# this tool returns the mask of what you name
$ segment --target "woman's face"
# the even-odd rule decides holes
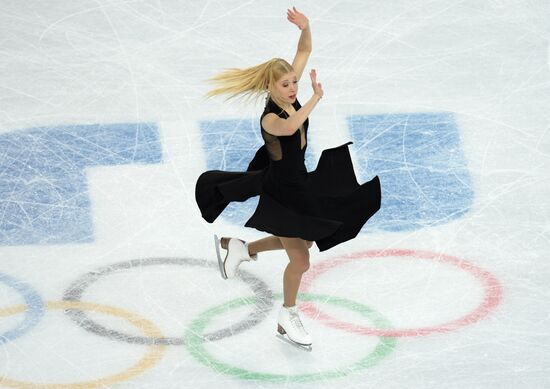
[[[298,84],[296,74],[294,71],[283,75],[275,84],[274,92],[284,101],[290,104],[294,102],[296,98],[298,90]]]

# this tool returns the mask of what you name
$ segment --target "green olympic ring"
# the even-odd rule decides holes
[[[253,380],[275,382],[309,382],[343,377],[358,371],[375,365],[394,350],[397,342],[395,337],[382,337],[372,352],[364,358],[350,366],[338,368],[330,371],[324,372],[290,375],[256,372],[232,366],[215,358],[208,353],[204,345],[206,343],[201,335],[212,318],[233,309],[241,306],[255,304],[257,300],[253,297],[248,298],[239,298],[207,310],[191,322],[184,335],[184,343],[191,355],[203,364],[221,373],[245,380]],[[332,304],[358,312],[369,319],[378,328],[391,329],[390,322],[377,312],[362,304],[344,298],[308,293],[299,293],[299,299],[307,301],[319,301]],[[274,298],[282,299],[282,293],[274,294]]]

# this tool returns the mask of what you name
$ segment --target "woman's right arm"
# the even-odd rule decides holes
[[[262,120],[261,125],[270,134],[278,136],[285,136],[292,135],[306,120],[318,102],[322,97],[324,93],[321,84],[316,82],[316,73],[314,69],[310,73],[314,95],[301,108],[286,119],[281,118],[276,115],[271,113],[266,115]]]
[[[262,120],[262,127],[270,134],[278,136],[283,136],[292,135],[305,121],[321,97],[317,95],[313,95],[310,100],[297,111],[286,119],[278,117],[276,114],[272,113],[267,114]]]

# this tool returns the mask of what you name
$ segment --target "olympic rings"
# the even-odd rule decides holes
[[[91,381],[87,381],[74,383],[52,384],[34,383],[27,381],[14,380],[0,375],[0,384],[16,388],[26,388],[39,386],[41,388],[76,388],[83,389],[88,388],[105,387],[135,377],[153,366],[163,357],[166,346],[151,345],[149,352],[136,363],[123,372]],[[153,323],[130,312],[117,308],[111,306],[81,302],[61,301],[63,302],[46,302],[46,308],[51,309],[70,309],[89,310],[115,316],[126,320],[141,330],[149,337],[153,337],[158,338],[162,336],[161,332]],[[8,308],[0,309],[0,317],[7,316],[26,311],[26,306],[17,306]]]
[[[39,322],[44,313],[44,308],[42,299],[39,294],[35,290],[25,283],[5,274],[0,273],[0,281],[19,292],[22,296],[28,309],[26,309],[25,318],[19,326],[0,335],[0,344],[2,344],[13,340],[27,332]]]
[[[474,323],[485,317],[498,306],[502,298],[502,289],[497,279],[489,272],[466,261],[452,256],[422,251],[408,250],[372,250],[360,252],[321,262],[313,266],[311,270],[303,275],[300,291],[308,292],[313,281],[326,271],[340,265],[360,259],[382,258],[394,256],[405,257],[414,257],[432,260],[455,266],[468,272],[480,281],[484,288],[485,295],[480,305],[468,315],[441,325],[432,327],[389,330],[353,325],[339,321],[321,312],[311,303],[300,304],[299,308],[309,316],[323,321],[331,327],[342,329],[365,335],[387,336],[394,337],[423,336],[433,333],[442,333],[451,331],[463,326]]]
[[[181,338],[164,337],[159,329],[150,322],[124,310],[109,306],[80,301],[85,289],[101,277],[120,271],[143,266],[166,265],[184,265],[217,268],[217,263],[189,258],[161,258],[139,259],[116,263],[87,273],[71,284],[66,291],[62,302],[46,302],[46,309],[62,309],[80,326],[93,333],[113,339],[133,343],[149,345],[150,351],[140,360],[124,372],[98,379],[70,384],[38,384],[8,378],[0,375],[0,385],[18,388],[39,386],[46,388],[92,388],[105,386],[132,378],[158,363],[165,351],[166,345],[185,345],[194,358],[217,371],[240,379],[275,382],[307,382],[343,377],[359,370],[374,366],[382,359],[395,350],[397,337],[412,336],[421,336],[433,333],[447,332],[482,319],[498,306],[502,297],[501,287],[497,279],[490,273],[466,261],[447,255],[411,250],[370,250],[325,261],[313,266],[303,277],[299,308],[332,327],[364,335],[374,335],[380,337],[379,342],[367,356],[349,366],[327,371],[292,375],[256,372],[229,365],[207,353],[205,340],[214,341],[245,331],[264,319],[273,306],[273,298],[281,299],[281,293],[273,295],[264,282],[248,273],[240,270],[241,279],[250,284],[256,297],[236,299],[205,311],[192,321]],[[339,265],[361,259],[384,258],[393,256],[426,259],[452,265],[473,275],[484,287],[485,295],[480,305],[470,314],[439,326],[414,329],[389,329],[388,321],[378,313],[362,304],[343,298],[306,293],[315,279],[325,272]],[[26,319],[17,329],[6,332],[0,339],[0,343],[14,339],[35,325],[44,313],[44,305],[39,295],[27,285],[0,273],[0,280],[23,295],[27,305],[0,309],[0,317],[26,312]],[[142,330],[144,336],[132,336],[102,327],[84,314],[85,309],[115,316],[125,319]],[[319,301],[353,310],[367,317],[373,327],[357,326],[340,322],[319,311],[313,304]],[[255,310],[242,321],[224,329],[201,335],[211,320],[216,316],[245,305],[255,305]]]
[[[200,362],[218,372],[242,379],[275,382],[308,382],[343,377],[362,369],[372,367],[394,350],[396,345],[396,339],[392,337],[381,337],[379,342],[372,352],[362,359],[351,366],[338,368],[332,371],[320,373],[312,373],[293,375],[276,374],[256,372],[232,366],[216,359],[208,354],[204,346],[203,337],[200,335],[211,319],[216,316],[234,308],[255,303],[255,298],[240,298],[207,310],[192,322],[185,333],[185,344],[191,354]],[[364,305],[346,299],[316,294],[300,294],[299,299],[307,301],[321,301],[357,311],[370,319],[378,328],[389,328],[389,322],[378,313]],[[283,295],[279,293],[274,295],[275,298],[281,299]]]
[[[85,289],[101,277],[123,270],[145,266],[168,265],[182,265],[197,266],[217,269],[217,263],[190,258],[151,258],[147,259],[138,259],[116,263],[98,269],[85,274],[73,283],[66,291],[63,298],[64,301],[80,301]],[[273,306],[272,292],[264,282],[250,273],[239,269],[240,278],[250,286],[256,297],[255,310],[244,319],[226,328],[204,335],[205,339],[212,341],[222,339],[242,332],[261,322]],[[154,344],[171,345],[184,345],[184,338],[166,337],[142,337],[130,335],[107,328],[93,321],[80,310],[71,310],[66,312],[74,322],[88,331],[111,339],[124,341],[128,343],[150,345]]]

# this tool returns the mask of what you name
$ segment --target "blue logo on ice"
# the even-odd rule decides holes
[[[380,176],[382,191],[382,203],[380,211],[368,222],[366,230],[404,231],[417,229],[444,223],[460,217],[468,211],[473,201],[473,194],[471,180],[460,144],[459,135],[453,114],[448,113],[416,113],[412,114],[397,114],[352,116],[348,118],[348,124],[353,143],[352,151],[358,164],[356,168],[359,182],[371,179],[375,174]]]
[[[469,211],[473,198],[471,180],[462,151],[458,132],[454,117],[451,113],[414,113],[410,114],[361,115],[348,117],[348,126],[353,143],[350,147],[354,160],[354,164],[360,184],[379,174],[382,187],[382,208],[365,226],[364,231],[406,231],[444,223],[460,217]],[[264,143],[258,130],[260,123],[256,120],[220,120],[201,123],[203,149],[207,156],[207,170],[245,171],[256,150]],[[242,226],[255,209],[258,199],[252,198],[243,203],[231,203],[222,214],[228,220]],[[306,155],[306,164],[309,172],[316,167],[316,160],[308,147]]]
[[[81,243],[93,241],[93,228],[85,172],[85,167],[142,163],[146,164],[157,163],[162,161],[161,146],[157,129],[154,124],[142,123],[59,126],[26,129],[0,135],[0,211],[2,215],[0,219],[0,245]]]

